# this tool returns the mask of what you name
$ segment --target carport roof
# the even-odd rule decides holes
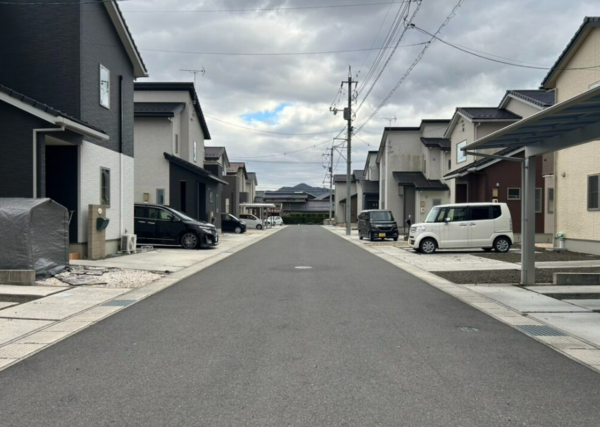
[[[530,155],[553,151],[584,143],[600,138],[600,87],[596,87],[561,103],[555,105],[488,135],[466,146],[465,150],[476,150],[524,146],[536,149]]]
[[[447,185],[438,180],[429,180],[424,176],[422,172],[393,172],[393,176],[397,183],[402,186],[408,186],[412,185],[418,190],[441,191],[445,191],[449,189]]]
[[[226,185],[228,185],[228,182],[220,179],[206,170],[182,159],[165,152],[164,157],[169,161],[175,164],[191,171],[207,179]]]

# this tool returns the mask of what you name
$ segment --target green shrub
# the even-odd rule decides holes
[[[291,213],[281,217],[284,223],[289,225],[300,224],[316,224],[320,225],[322,222],[330,216],[326,213]]]

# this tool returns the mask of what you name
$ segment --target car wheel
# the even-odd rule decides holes
[[[236,234],[240,234],[242,231],[241,227],[235,227],[234,231]]]
[[[181,239],[181,244],[183,248],[188,249],[195,249],[198,247],[199,241],[198,237],[195,233],[189,232],[183,235]]]
[[[260,224],[259,224],[255,227],[259,230],[262,230],[263,228],[264,227]]]
[[[510,240],[508,238],[504,237],[498,237],[494,242],[494,247],[495,251],[501,253],[505,253],[509,251],[511,244]]]
[[[398,241],[398,237],[393,238],[394,241],[397,242]]]
[[[428,238],[424,238],[420,243],[419,247],[420,251],[426,254],[431,254],[435,252],[436,248],[436,242],[432,239]]]
[[[360,234],[360,230],[358,234],[359,236],[359,240],[363,240],[363,237],[361,233]]]
[[[375,240],[375,236],[373,232],[369,232],[369,239],[370,241],[374,241]]]

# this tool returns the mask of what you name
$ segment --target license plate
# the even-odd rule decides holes
[[[386,233],[379,233],[379,237],[381,238],[385,238],[386,237]]]

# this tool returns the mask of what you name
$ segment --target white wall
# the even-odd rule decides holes
[[[85,141],[80,148],[79,173],[80,177],[79,200],[78,231],[79,243],[87,242],[87,220],[88,204],[100,204],[101,167],[110,168],[111,182],[111,203],[107,211],[107,216],[110,220],[106,233],[106,240],[119,239],[122,234],[134,232],[133,206],[134,202],[134,159],[113,151]],[[123,183],[123,222],[120,223],[121,189],[121,156],[123,161],[122,179]]]

